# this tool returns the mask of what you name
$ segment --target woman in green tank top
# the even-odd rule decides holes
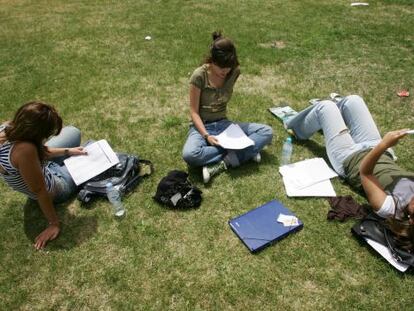
[[[285,122],[286,126],[293,131],[298,139],[308,139],[319,130],[323,130],[327,154],[332,165],[336,172],[348,181],[352,186],[363,189],[372,208],[379,215],[390,220],[394,232],[401,236],[409,237],[408,249],[414,250],[414,173],[403,169],[397,165],[393,159],[391,148],[411,132],[406,129],[389,132],[382,138],[372,117],[363,99],[355,94],[347,97],[321,101],[305,109]],[[399,227],[402,231],[394,229]]]
[[[227,105],[231,98],[234,86],[240,73],[240,69],[235,47],[232,41],[215,32],[213,36],[213,41],[209,53],[203,64],[194,71],[190,79],[190,90],[189,94],[190,104],[190,112],[192,123],[189,130],[188,137],[183,149],[183,159],[191,166],[202,167],[203,179],[206,184],[214,176],[228,167],[235,167],[249,160],[260,162],[260,152],[264,146],[270,143],[272,139],[272,129],[266,125],[254,123],[237,123],[245,134],[253,141],[254,145],[241,150],[230,150],[222,148],[215,136],[219,134],[234,122],[227,119]]]

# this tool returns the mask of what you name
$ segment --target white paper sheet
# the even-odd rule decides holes
[[[330,180],[325,180],[304,188],[298,189],[295,186],[289,179],[283,177],[283,181],[285,186],[286,194],[290,197],[335,197],[336,193],[334,189]]]
[[[305,188],[318,183],[325,180],[338,176],[336,172],[331,169],[327,164],[324,159],[320,158],[313,158],[283,166],[280,167],[279,170],[283,177],[289,180],[289,184],[295,187],[297,190]]]
[[[242,130],[239,125],[235,124],[231,124],[230,126],[226,128],[223,132],[214,137],[219,141],[219,143],[223,148],[228,149],[240,150],[254,145],[254,141],[249,138]]]
[[[398,270],[402,272],[405,272],[408,268],[409,266],[405,264],[399,262],[395,260],[390,251],[387,247],[373,240],[366,238],[365,239],[370,246],[375,250],[385,259],[393,266]]]
[[[87,155],[72,156],[64,161],[65,165],[66,166],[76,185],[79,185],[92,178],[98,175],[111,167],[119,163],[119,159],[106,140],[101,140],[88,145],[83,149],[87,151]]]

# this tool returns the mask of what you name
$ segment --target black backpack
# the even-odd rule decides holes
[[[95,197],[107,197],[106,186],[107,182],[111,182],[115,188],[119,190],[122,196],[130,192],[136,187],[143,177],[150,175],[153,171],[153,166],[151,162],[147,160],[141,160],[136,156],[123,153],[117,153],[119,160],[118,164],[86,182],[80,185],[80,190],[77,197],[82,203],[88,203]]]
[[[171,208],[179,209],[183,209],[196,208],[200,206],[202,200],[201,193],[203,192],[196,187],[192,185],[188,179],[188,175],[185,171],[174,170],[169,172],[167,176],[163,177],[159,183],[157,189],[155,196],[153,198],[158,202]]]
[[[351,232],[358,238],[362,241],[366,242],[365,238],[368,238],[377,242],[387,247],[395,260],[399,262],[408,265],[411,269],[414,265],[414,254],[399,248],[396,244],[393,233],[388,229],[384,223],[385,220],[381,218],[375,214],[371,213],[359,222],[352,227]]]

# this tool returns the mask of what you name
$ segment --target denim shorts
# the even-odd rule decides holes
[[[65,165],[62,166],[52,161],[47,164],[49,170],[54,178],[55,185],[53,191],[53,203],[62,203],[70,199],[73,195],[77,193],[77,187],[69,173]]]

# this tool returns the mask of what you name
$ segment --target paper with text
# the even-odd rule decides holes
[[[68,158],[64,160],[65,165],[69,172],[76,185],[79,185],[83,183],[105,171],[118,163],[119,163],[119,159],[106,140],[101,140],[88,145],[83,149],[88,153],[85,155],[73,156]]]
[[[219,141],[220,146],[226,149],[231,149],[238,150],[246,148],[254,145],[254,141],[249,138],[237,124],[232,124],[223,131],[223,132],[214,137]]]

